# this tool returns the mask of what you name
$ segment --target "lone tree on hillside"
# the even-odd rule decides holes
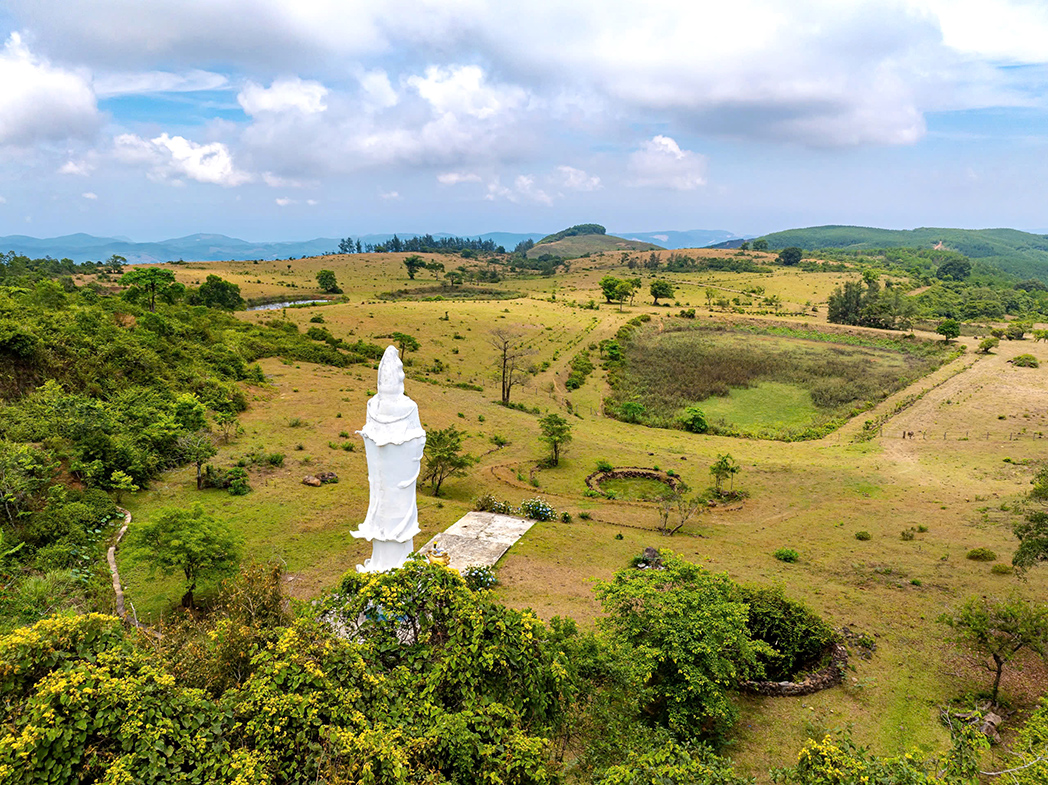
[[[426,267],[426,263],[422,257],[418,255],[410,255],[404,259],[403,265],[405,265],[409,279],[414,280],[417,271],[422,268]]]
[[[664,280],[656,280],[651,283],[650,288],[650,293],[656,306],[660,298],[669,298],[673,297],[675,290],[674,285],[668,281]]]
[[[323,291],[327,293],[337,294],[341,294],[343,290],[338,286],[336,277],[333,271],[324,269],[319,271],[316,275],[316,279],[318,284]]]
[[[181,435],[177,443],[179,451],[186,461],[196,465],[196,480],[197,490],[202,490],[202,465],[217,453],[217,448],[212,434],[204,429]]]
[[[420,347],[420,343],[414,336],[400,332],[394,332],[390,337],[396,344],[402,357],[408,352],[418,351]]]
[[[1048,512],[1038,510],[1027,513],[1025,519],[1015,524],[1013,528],[1014,535],[1020,540],[1020,546],[1013,555],[1012,564],[1018,571],[1023,572],[1039,563],[1048,561]]]
[[[796,266],[801,260],[803,255],[803,251],[800,247],[791,246],[783,249],[778,255],[777,260],[780,264],[787,266]]]
[[[716,492],[720,494],[723,481],[730,478],[730,490],[733,490],[733,479],[735,474],[739,472],[740,466],[732,457],[730,454],[725,454],[718,457],[718,460],[710,466],[710,473],[714,479]]]
[[[539,420],[539,424],[541,432],[540,439],[552,450],[549,462],[551,466],[558,466],[560,456],[566,446],[572,440],[571,425],[566,419],[554,413],[551,413]]]
[[[225,521],[205,514],[203,506],[198,504],[189,510],[176,508],[161,509],[151,520],[131,531],[131,546],[142,555],[149,566],[151,576],[158,568],[165,576],[180,571],[185,575],[186,589],[181,601],[184,608],[193,608],[193,594],[200,579],[221,577],[235,572],[239,561],[239,539]]]
[[[490,332],[488,340],[490,345],[496,350],[496,361],[501,377],[501,403],[505,406],[509,404],[511,391],[513,387],[524,379],[526,372],[524,365],[526,360],[535,354],[534,349],[526,345],[523,337],[517,333],[503,328],[496,328]]]
[[[972,597],[955,612],[941,615],[937,621],[953,628],[953,641],[967,649],[978,664],[994,674],[990,701],[996,705],[1002,674],[1005,666],[1023,649],[1028,649],[1042,656],[1048,651],[1048,606],[1031,605],[1016,594],[1005,601],[984,597]]]
[[[162,296],[165,291],[175,285],[175,277],[173,271],[154,266],[136,268],[124,274],[120,280],[120,284],[140,291],[149,297],[149,307],[151,312],[155,312],[155,303],[157,296]]]
[[[945,319],[936,327],[936,332],[944,337],[944,342],[948,343],[952,340],[960,337],[960,325],[955,319]]]
[[[476,460],[473,456],[462,453],[462,440],[465,434],[452,427],[428,433],[425,448],[426,465],[421,478],[423,482],[430,482],[435,497],[439,496],[442,483],[452,477],[465,475],[467,470]]]

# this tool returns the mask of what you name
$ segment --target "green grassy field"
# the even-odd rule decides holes
[[[381,343],[395,330],[415,334],[422,346],[409,356],[407,393],[416,400],[427,429],[455,426],[467,432],[466,448],[480,459],[466,477],[447,482],[441,500],[420,488],[420,544],[468,512],[475,497],[487,492],[515,503],[538,494],[574,520],[538,524],[500,561],[498,596],[509,605],[532,608],[543,618],[566,614],[589,626],[600,613],[592,591],[594,579],[607,579],[646,546],[667,548],[742,582],[779,584],[838,626],[874,635],[878,648],[872,659],[852,661],[844,686],[798,699],[739,698],[744,713],[729,751],[741,768],[766,783],[768,767],[790,764],[806,737],[849,726],[856,740],[886,754],[911,747],[943,749],[947,736],[937,720],[939,705],[987,681],[945,644],[936,616],[974,594],[1018,593],[1041,602],[1048,593],[1048,569],[1032,570],[1024,583],[963,556],[972,547],[991,547],[1007,562],[1016,545],[1010,529],[1019,502],[1046,450],[1048,377],[1043,369],[1013,368],[1006,360],[1027,351],[1048,362],[1048,348],[1031,342],[1003,342],[994,355],[965,355],[909,385],[823,439],[792,443],[693,434],[620,422],[601,414],[610,389],[599,367],[577,391],[565,390],[569,361],[580,349],[610,337],[631,317],[648,312],[665,330],[671,310],[644,303],[587,310],[581,305],[601,298],[597,282],[603,274],[627,275],[616,254],[575,261],[569,272],[549,278],[513,278],[502,284],[527,296],[503,301],[379,301],[377,294],[433,281],[408,282],[400,255],[362,255],[284,262],[192,264],[173,268],[186,283],[212,272],[240,283],[246,296],[316,295],[315,271],[333,268],[347,296],[338,304],[241,315],[247,320],[289,319],[305,330],[318,313],[335,336]],[[283,468],[251,469],[252,493],[242,497],[195,489],[192,469],[176,470],[126,503],[139,521],[165,506],[200,502],[239,530],[249,557],[285,561],[292,596],[313,598],[368,555],[368,548],[348,535],[363,520],[368,498],[364,454],[357,436],[376,371],[364,365],[341,369],[263,361],[268,385],[246,388],[251,407],[241,418],[245,434],[222,447],[215,463],[228,464],[257,447],[286,455]],[[710,484],[709,465],[727,452],[742,464],[734,484],[750,493],[745,502],[709,509],[671,539],[657,535],[658,512],[652,502],[586,497],[584,480],[598,462],[675,470],[694,489]],[[513,402],[569,418],[575,436],[557,468],[543,468],[537,415],[501,407],[488,333],[495,326],[516,331],[534,347],[535,372],[513,394]],[[706,286],[739,291],[755,284],[797,306],[821,303],[842,275],[776,270],[769,274],[665,274],[679,286],[678,303],[699,309],[698,318],[713,322],[741,317],[706,308]],[[797,389],[766,382],[708,402],[736,418],[759,422],[773,408],[783,422],[811,414]],[[140,618],[169,611],[182,594],[177,580],[150,581],[131,553],[120,553],[121,572]],[[1043,664],[1025,660],[1022,670],[1006,672],[1003,694],[1021,709],[1048,680]],[[301,484],[304,474],[335,470],[341,482],[315,489]],[[794,565],[774,560],[772,552],[786,545],[801,553]],[[872,441],[856,441],[868,419],[883,424]],[[899,532],[917,524],[929,530],[905,542]],[[800,325],[817,325],[824,316],[809,309]],[[882,336],[880,331],[852,328],[853,335]],[[854,539],[858,529],[872,533],[869,542]],[[491,440],[496,434],[510,443],[498,450]]]

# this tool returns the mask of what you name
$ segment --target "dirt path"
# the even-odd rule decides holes
[[[118,533],[114,542],[107,551],[107,559],[112,579],[113,587],[116,599],[116,612],[121,619],[126,621],[126,614],[124,594],[115,558],[116,551],[132,520],[131,512],[118,506],[117,510],[124,516],[124,522]]]

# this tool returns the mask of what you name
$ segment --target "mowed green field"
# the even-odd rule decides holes
[[[186,283],[212,272],[242,284],[246,296],[316,295],[315,270],[334,269],[347,300],[335,305],[242,315],[249,320],[288,318],[305,330],[316,313],[336,337],[382,343],[394,330],[416,335],[422,348],[409,356],[407,392],[417,403],[428,430],[454,425],[468,433],[466,448],[480,459],[465,478],[449,480],[442,500],[420,488],[420,544],[468,512],[473,499],[487,491],[514,503],[539,494],[574,521],[537,524],[500,562],[498,596],[512,606],[533,608],[543,618],[566,614],[589,626],[600,614],[592,592],[594,579],[609,577],[646,546],[668,548],[738,581],[781,585],[831,622],[873,635],[878,648],[871,660],[854,660],[843,687],[797,699],[742,698],[743,713],[730,752],[743,770],[766,782],[768,767],[792,763],[805,738],[849,726],[856,740],[887,754],[912,747],[943,749],[947,738],[937,719],[938,705],[986,682],[986,676],[958,659],[934,619],[972,594],[1019,594],[1042,602],[1048,594],[1048,568],[1031,571],[1026,582],[990,573],[991,565],[965,559],[968,549],[987,546],[1008,562],[1016,543],[1010,531],[1019,501],[1045,451],[1048,371],[1011,367],[1006,359],[1027,351],[1048,362],[1044,344],[1005,341],[993,355],[961,357],[900,391],[822,440],[790,443],[700,435],[621,423],[600,414],[608,388],[599,367],[578,391],[566,392],[567,365],[574,353],[613,334],[630,317],[651,312],[656,323],[672,311],[648,303],[587,310],[573,305],[601,299],[597,282],[604,274],[633,275],[612,256],[576,260],[567,274],[502,283],[529,296],[509,301],[386,302],[375,298],[381,292],[408,286],[400,254],[281,262],[199,264],[173,268]],[[242,497],[195,489],[193,469],[177,470],[126,502],[139,521],[163,506],[198,503],[232,521],[252,558],[284,560],[292,596],[314,597],[369,554],[369,548],[350,536],[367,510],[366,468],[359,436],[368,394],[375,389],[375,369],[362,365],[339,369],[264,360],[270,385],[246,388],[252,406],[241,418],[245,433],[214,460],[225,465],[256,448],[285,454],[284,468],[251,471],[252,493]],[[672,468],[693,488],[709,484],[708,465],[726,452],[742,463],[734,484],[751,494],[744,503],[708,510],[672,539],[658,536],[656,506],[649,502],[586,497],[584,480],[602,459],[615,465]],[[542,469],[537,415],[501,407],[489,332],[499,327],[520,333],[534,348],[539,371],[513,393],[513,401],[568,417],[575,435],[558,468]],[[756,283],[790,303],[822,303],[843,275],[777,271],[773,274],[687,274],[664,276],[679,283],[678,302],[697,308],[701,319],[728,318],[706,310],[705,286],[741,290]],[[176,579],[151,581],[129,553],[120,553],[121,573],[140,618],[161,614],[177,603],[182,591]],[[1021,707],[1048,681],[1043,665],[1026,660],[1021,670],[1006,672],[1003,693]],[[743,392],[748,409],[804,407],[788,393],[759,385]],[[313,489],[300,483],[304,474],[338,472],[340,483]],[[868,418],[885,423],[873,441],[855,441]],[[770,555],[784,545],[799,551],[800,561],[786,565]],[[903,541],[900,531],[921,525],[929,530]],[[500,450],[490,441],[496,434],[510,441]],[[452,386],[459,383],[480,385],[483,392]],[[870,531],[870,541],[855,540],[858,530]]]

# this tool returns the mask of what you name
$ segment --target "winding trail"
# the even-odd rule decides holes
[[[116,539],[107,551],[107,559],[112,579],[116,600],[116,611],[121,620],[126,621],[126,614],[124,594],[115,558],[116,551],[132,520],[132,516],[129,511],[118,506],[117,510],[124,515],[124,522],[117,535]]]

